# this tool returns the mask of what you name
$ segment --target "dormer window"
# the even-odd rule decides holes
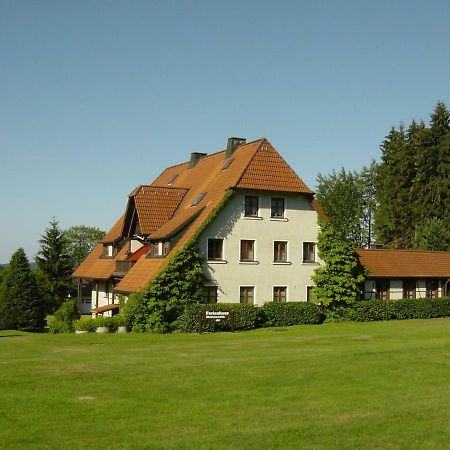
[[[199,204],[202,199],[203,199],[206,194],[206,192],[201,192],[195,199],[192,203],[191,206],[195,206]]]
[[[114,248],[113,244],[104,244],[103,246],[103,250],[102,257],[105,258],[113,258]]]
[[[163,257],[167,255],[170,249],[170,242],[168,241],[155,241],[150,243],[150,248],[149,255],[155,257]]]

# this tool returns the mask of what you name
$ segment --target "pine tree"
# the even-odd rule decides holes
[[[20,248],[14,254],[11,259],[9,268],[0,285],[0,328],[7,329],[15,329],[27,331],[37,331],[43,329],[45,322],[45,312],[41,294],[38,288],[34,275],[31,271],[24,250]]]
[[[71,280],[71,276],[73,269],[73,264],[67,252],[67,244],[62,232],[57,221],[52,219],[48,228],[46,228],[45,233],[40,240],[41,248],[36,257],[36,262],[38,267],[47,279],[49,288],[49,295],[53,310],[57,310],[66,298],[73,287]]]
[[[445,225],[443,220],[434,218],[426,219],[421,227],[417,231],[413,243],[414,248],[422,250],[443,251],[450,251],[450,229]]]
[[[327,308],[332,309],[337,307],[350,305],[360,298],[362,291],[362,284],[364,281],[365,270],[359,265],[355,255],[351,246],[342,240],[339,234],[330,224],[320,221],[321,230],[319,234],[318,243],[319,257],[324,260],[325,265],[317,268],[313,277],[315,284],[314,292],[319,302]]]

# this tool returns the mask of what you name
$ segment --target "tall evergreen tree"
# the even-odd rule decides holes
[[[49,226],[40,240],[41,247],[36,257],[36,262],[38,267],[47,279],[49,288],[49,296],[53,310],[57,310],[66,298],[73,287],[71,280],[71,276],[73,269],[73,263],[67,252],[67,244],[62,232],[57,221],[52,219]]]
[[[7,329],[15,329],[27,331],[35,331],[43,329],[45,322],[45,312],[41,294],[38,288],[34,275],[31,271],[24,250],[20,248],[12,256],[8,270],[2,280],[0,287],[0,328]]]
[[[450,134],[449,111],[443,103],[438,103],[431,117],[431,122],[428,129],[423,122],[417,123],[413,121],[406,132],[402,124],[398,130],[392,129],[381,146],[383,159],[379,165],[376,186],[376,195],[379,205],[376,215],[375,222],[378,240],[385,245],[398,248],[413,248],[418,242],[416,236],[429,219],[443,220],[445,226],[450,227],[448,206],[450,195],[449,175],[450,171]]]

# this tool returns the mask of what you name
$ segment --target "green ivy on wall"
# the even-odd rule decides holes
[[[229,189],[219,203],[208,216],[186,245],[173,256],[161,272],[142,290],[130,296],[122,309],[134,331],[144,332],[165,333],[174,331],[175,322],[184,311],[186,306],[202,303],[202,290],[205,279],[202,268],[202,262],[197,245],[198,238],[201,234],[212,222],[220,211],[230,200],[235,192]]]

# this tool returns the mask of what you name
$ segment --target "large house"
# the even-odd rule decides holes
[[[92,285],[91,310],[93,314],[113,314],[118,311],[118,295],[136,292],[149,283],[165,266],[170,258],[201,230],[197,242],[204,264],[203,270],[205,275],[204,298],[207,302],[240,302],[261,305],[269,301],[305,301],[311,298],[311,276],[319,263],[316,247],[318,230],[317,217],[322,214],[312,192],[266,139],[249,142],[240,138],[229,138],[226,149],[213,154],[192,153],[189,161],[166,169],[151,184],[139,186],[130,193],[124,214],[74,273],[79,282],[79,291],[86,282]],[[204,227],[204,223],[216,208],[220,208],[211,223]]]

